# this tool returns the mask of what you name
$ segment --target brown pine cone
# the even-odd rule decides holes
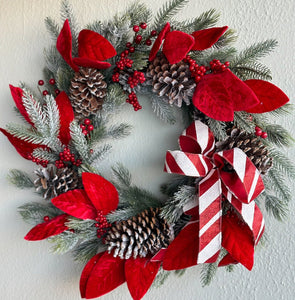
[[[57,196],[70,190],[81,188],[82,186],[81,180],[76,171],[68,167],[60,169],[57,169],[54,165],[50,164],[45,168],[41,168],[35,171],[37,178],[34,182],[35,187],[37,192],[41,192],[46,200],[53,198]]]
[[[232,128],[228,130],[228,137],[224,141],[216,142],[216,150],[221,151],[238,147],[249,157],[252,162],[260,172],[261,174],[265,175],[272,165],[272,157],[269,156],[269,151],[260,139],[253,133],[249,133],[236,127],[232,127]]]
[[[107,85],[102,74],[98,70],[91,68],[80,68],[79,72],[76,72],[72,80],[69,92],[69,96],[75,113],[75,117],[80,120],[88,117],[96,113],[97,111],[102,109],[102,105],[105,98],[107,94]]]
[[[138,215],[133,217],[130,219],[119,222],[111,227],[105,238],[105,242],[108,247],[109,254],[112,250],[114,257],[118,256],[122,259],[128,259],[131,257],[145,257],[149,254],[153,255],[163,247],[167,247],[172,239],[173,233],[172,229],[163,218],[160,217],[160,209],[149,208],[142,212]]]
[[[183,101],[188,105],[190,104],[192,95],[193,95],[196,84],[194,80],[191,76],[188,63],[181,61],[176,64],[170,65],[168,61],[164,55],[159,55],[151,62],[146,73],[147,84],[152,85],[154,91],[158,96],[166,98],[169,104],[174,104],[181,108]]]

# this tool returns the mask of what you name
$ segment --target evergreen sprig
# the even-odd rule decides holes
[[[11,169],[8,174],[7,177],[10,183],[14,184],[16,186],[21,189],[30,188],[34,187],[34,184],[32,180],[29,175],[25,172],[17,169]]]
[[[173,107],[167,103],[161,98],[156,95],[152,95],[151,102],[152,100],[152,108],[155,114],[163,121],[169,124],[174,124],[176,121],[176,117],[174,109],[174,107]]]
[[[164,24],[172,19],[173,16],[178,13],[181,9],[185,7],[185,6],[188,2],[188,0],[169,0],[171,1],[165,3],[161,9],[158,12],[154,19],[154,21],[153,28],[154,28],[159,32]]]

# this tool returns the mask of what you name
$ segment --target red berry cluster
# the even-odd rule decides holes
[[[134,25],[133,27],[133,31],[136,33],[138,33],[140,29],[146,30],[145,29],[147,28],[147,24],[146,23],[142,23],[138,26],[139,25]],[[134,38],[134,42],[137,44],[140,44],[142,41],[142,35],[138,34],[136,34]],[[145,44],[148,46],[150,46],[152,43],[151,39],[149,38],[145,40]],[[154,29],[151,33],[151,36],[156,36],[157,34],[157,33]],[[130,45],[131,47],[131,42]],[[126,46],[128,47],[127,44]]]
[[[196,83],[200,82],[203,76],[208,72],[217,73],[222,72],[227,68],[228,68],[230,64],[229,62],[225,62],[223,65],[220,61],[221,60],[214,59],[210,62],[210,66],[205,66],[203,65],[199,66],[196,62],[196,61],[192,59],[188,54],[183,61],[189,63],[190,73],[191,71],[191,77],[193,77],[194,78]]]
[[[262,131],[262,129],[258,126],[256,126],[255,129],[255,134],[256,136],[260,136],[261,138],[266,139],[268,135],[267,134],[267,133]]]
[[[231,64],[227,61],[223,64],[219,61],[221,60],[213,59],[210,63],[210,68],[213,73],[217,73],[225,71],[229,66]]]
[[[117,63],[116,61],[116,65],[119,70],[123,70],[126,66],[126,68],[131,68],[133,63],[133,60],[132,60],[127,57],[130,52],[131,52],[130,49],[128,50],[124,50],[120,55],[120,59]]]
[[[208,70],[208,67],[202,66],[204,65],[199,66],[196,62],[196,61],[192,59],[188,54],[184,60],[184,62],[188,62],[189,63],[189,67],[190,69],[191,75],[195,80],[195,82],[199,82]]]
[[[72,163],[72,165],[79,166],[82,164],[82,160],[80,159],[75,159],[75,155],[71,153],[69,148],[67,147],[65,147],[63,151],[59,153],[59,160],[56,160],[55,163],[56,167],[59,169],[66,167],[66,163]]]
[[[135,92],[132,91],[128,96],[128,99],[126,99],[126,102],[132,105],[133,106],[135,111],[137,111],[141,109],[143,107],[139,104],[138,99],[135,93]]]
[[[97,228],[97,237],[100,238],[106,233],[107,229],[111,227],[112,225],[109,223],[108,222],[106,218],[102,213],[102,211],[99,211],[97,212],[98,216],[95,220],[97,223],[95,223],[95,227]]]
[[[35,157],[30,154],[29,156],[28,154],[28,159],[33,160],[31,161],[37,164],[37,165],[41,165],[42,167],[46,168],[49,162],[48,160],[43,160]]]
[[[51,85],[55,85],[56,82],[54,78],[52,78],[49,80],[49,84]],[[43,86],[44,85],[44,81],[43,80],[39,80],[38,83],[39,86]],[[42,94],[45,96],[49,94],[48,90],[43,90]],[[57,90],[56,88],[55,93],[57,96],[60,92],[60,90],[58,89]]]
[[[82,128],[82,133],[86,136],[92,131],[94,130],[94,126],[91,124],[91,120],[87,118],[83,120],[85,121],[80,125],[81,130]]]
[[[130,75],[127,82],[129,85],[131,89],[132,87],[132,89],[138,85],[139,83],[143,83],[145,81],[145,77],[143,72],[137,71],[135,70],[131,76]]]

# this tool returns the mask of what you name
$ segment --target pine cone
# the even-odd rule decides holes
[[[80,120],[90,116],[91,114],[95,114],[97,111],[102,109],[102,105],[107,93],[107,85],[102,74],[98,70],[91,68],[80,68],[79,72],[76,72],[73,79],[71,80],[71,84],[69,92],[70,93],[69,97],[73,106],[76,118]]]
[[[105,242],[108,247],[109,254],[113,250],[114,257],[118,256],[122,259],[129,259],[132,255],[135,259],[137,256],[141,257],[145,257],[149,254],[154,254],[163,247],[167,247],[173,235],[172,229],[165,220],[160,217],[160,210],[158,209],[149,208],[142,212],[138,215],[126,220],[120,222],[111,227],[110,231],[106,234]]]
[[[188,106],[190,103],[190,99],[193,95],[196,84],[191,76],[189,69],[189,65],[185,62],[181,61],[176,64],[170,65],[168,61],[164,55],[160,55],[155,58],[150,64],[146,73],[147,83],[153,86],[153,91],[161,97],[165,96],[170,104],[174,104],[181,108],[183,100]]]
[[[38,176],[34,183],[37,192],[43,192],[43,197],[47,200],[57,196],[70,190],[81,188],[82,186],[81,180],[76,171],[69,167],[58,169],[54,165],[50,164],[48,167],[39,169],[34,172]]]
[[[259,138],[253,133],[249,133],[236,127],[232,127],[232,128],[228,130],[228,137],[223,141],[216,143],[216,147],[217,151],[221,151],[237,147],[241,149],[248,156],[252,162],[260,172],[261,174],[265,175],[272,165],[272,157],[269,156],[269,152],[265,146]]]

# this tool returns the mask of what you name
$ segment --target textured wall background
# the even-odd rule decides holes
[[[6,300],[27,299],[34,300],[45,299],[71,300],[79,299],[78,283],[82,266],[74,264],[70,256],[55,256],[49,253],[49,246],[48,242],[31,243],[24,241],[23,237],[29,229],[29,225],[24,224],[17,212],[17,206],[37,198],[31,191],[20,191],[7,183],[5,178],[8,168],[18,168],[31,172],[33,165],[19,157],[4,136],[0,135],[0,236],[1,240],[0,253],[1,260],[0,275],[0,298]],[[234,273],[227,273],[221,269],[210,287],[201,288],[199,281],[200,268],[196,267],[189,269],[181,279],[171,276],[162,288],[150,290],[145,299],[149,300],[156,299],[162,300],[191,299],[294,299],[295,295],[294,277],[295,245],[294,239],[295,229],[295,201],[290,206],[290,214],[286,223],[279,223],[266,216],[268,241],[265,248],[257,249],[253,271],[249,272],[241,266],[236,267]],[[43,64],[43,48],[51,43],[45,29],[43,21],[46,16],[59,17],[59,2],[52,0],[16,0],[12,1],[0,0],[0,68],[1,72],[0,89],[1,93],[0,126],[4,127],[7,122],[16,121],[8,88],[9,83],[16,85],[22,80],[34,86],[40,78]],[[193,17],[210,8],[215,8],[222,13],[219,25],[227,25],[237,30],[239,37],[237,46],[240,50],[252,43],[269,38],[276,38],[279,42],[279,46],[273,54],[264,61],[273,69],[273,82],[282,88],[294,102],[295,89],[294,46],[294,21],[295,5],[293,0],[278,1],[268,0],[253,0],[191,1],[187,8],[180,14],[180,18]],[[111,162],[122,161],[133,173],[136,183],[157,193],[159,183],[165,179],[165,175],[161,175],[164,154],[167,148],[175,149],[177,138],[182,129],[179,124],[173,127],[164,125],[154,117],[149,106],[146,102],[142,111],[135,113],[128,107],[120,116],[134,125],[133,137],[116,144],[115,150],[104,164],[106,173]],[[72,0],[73,7],[81,26],[93,20],[106,18],[124,9],[132,1],[124,0]],[[112,293],[101,298],[106,300],[117,299],[131,299],[124,284]],[[147,0],[147,5],[156,10],[163,4],[165,0]],[[283,121],[286,126],[295,133],[294,121],[292,117]],[[290,156],[294,157],[295,153],[294,149],[289,151]]]

